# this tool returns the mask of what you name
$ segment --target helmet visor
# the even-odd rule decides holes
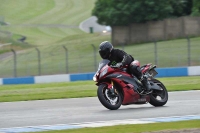
[[[101,57],[101,58],[106,59],[108,59],[110,51],[109,53],[109,50],[100,50],[99,53]]]

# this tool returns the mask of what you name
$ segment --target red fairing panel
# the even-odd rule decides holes
[[[122,104],[123,105],[125,105],[137,102],[137,101],[140,97],[138,93],[134,91],[134,86],[130,84],[126,84],[118,79],[114,78],[112,80],[117,83],[119,84],[123,91],[124,97]]]
[[[151,65],[152,64],[147,64],[143,70],[142,69],[142,73],[145,73],[148,69],[149,71],[149,69]]]
[[[124,98],[122,104],[123,105],[125,105],[137,102],[137,101],[140,97],[138,93],[134,92],[133,88],[131,88],[125,87],[124,89],[123,87],[124,93]]]

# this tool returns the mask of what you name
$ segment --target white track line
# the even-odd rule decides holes
[[[0,133],[13,133],[30,132],[46,131],[55,130],[62,130],[73,129],[93,127],[114,126],[117,125],[137,124],[155,123],[162,122],[171,122],[176,121],[193,120],[200,120],[200,113],[199,115],[195,115],[177,116],[166,117],[148,118],[135,119],[117,120],[105,121],[89,122],[79,123],[65,124],[47,125],[36,126],[20,127],[6,128],[2,128],[0,129]]]

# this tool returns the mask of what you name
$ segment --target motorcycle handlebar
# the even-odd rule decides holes
[[[118,68],[120,67],[116,66],[110,65],[111,68]]]
[[[127,65],[121,67],[110,65],[111,68],[127,68],[129,66]]]

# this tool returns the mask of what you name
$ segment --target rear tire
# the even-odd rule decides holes
[[[110,89],[108,89],[106,84],[102,84],[98,87],[97,94],[98,98],[102,105],[108,109],[112,110],[116,110],[121,106],[122,102],[122,98],[120,94],[117,90],[118,89],[115,89],[115,93],[114,97],[113,95],[111,95]]]
[[[155,83],[159,83],[158,85],[163,89],[162,91],[158,90],[153,90],[153,91],[150,95],[150,101],[149,103],[154,106],[156,107],[165,105],[167,103],[168,99],[168,93],[166,88],[163,83],[156,79],[151,80]]]

